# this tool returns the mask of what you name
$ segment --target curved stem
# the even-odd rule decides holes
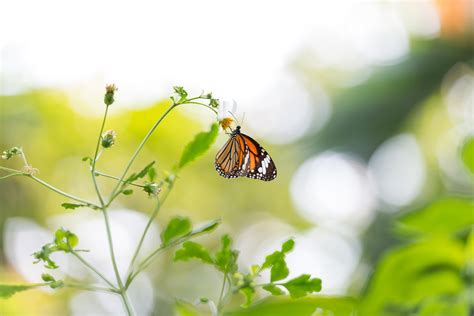
[[[100,209],[100,207],[92,202],[86,200],[75,196],[65,192],[49,184],[33,175],[27,174],[23,174],[26,176],[31,178],[42,185],[59,194],[86,205],[94,209]]]
[[[158,126],[163,120],[177,105],[173,103],[165,112],[155,123],[145,136],[137,148],[127,164],[117,184],[110,195],[109,202],[106,204],[109,205],[117,195],[116,194],[122,184],[122,182],[127,174],[133,163],[145,144]]]
[[[95,171],[95,175],[104,176],[102,177],[118,180],[120,180],[120,178],[115,176],[104,173],[99,171]],[[146,186],[135,183],[131,182],[130,185],[143,188]],[[125,182],[125,180],[122,180],[122,182]]]
[[[10,177],[17,176],[22,176],[26,174],[22,172],[17,172],[15,173],[9,174],[5,176],[0,177],[0,180],[6,179]]]
[[[110,286],[114,289],[116,290],[116,286],[111,282],[100,272],[93,266],[89,263],[81,256],[75,251],[71,248],[70,247],[70,252],[82,263],[92,271]]]
[[[223,280],[221,289],[218,301],[218,307],[217,305],[218,312],[219,314],[222,308],[223,301],[223,297],[225,289],[227,277],[227,273],[225,273]]]

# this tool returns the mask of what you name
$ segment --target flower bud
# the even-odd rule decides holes
[[[115,143],[116,139],[116,132],[112,130],[109,130],[104,133],[103,132],[101,144],[103,148],[108,148],[112,147]]]
[[[104,96],[104,103],[108,106],[114,103],[114,94],[117,89],[114,83],[109,85],[106,85],[106,92]]]

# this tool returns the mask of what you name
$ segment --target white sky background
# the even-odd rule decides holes
[[[331,67],[361,71],[354,73],[356,77],[366,76],[368,66],[395,63],[409,52],[409,35],[436,36],[440,24],[432,1],[314,1],[310,0],[282,1],[183,1],[38,1],[32,0],[0,1],[0,66],[2,94],[14,94],[31,88],[44,87],[61,88],[70,95],[72,105],[84,115],[98,114],[97,100],[102,100],[103,88],[106,83],[115,83],[119,88],[117,107],[142,106],[169,96],[172,85],[182,85],[198,93],[201,89],[213,91],[215,96],[235,99],[239,103],[240,117],[245,110],[248,129],[272,143],[286,143],[298,139],[311,127],[320,128],[327,120],[330,113],[330,100],[314,81],[310,84],[316,91],[308,90],[291,66],[303,51],[317,67]],[[288,110],[293,113],[288,120]]]

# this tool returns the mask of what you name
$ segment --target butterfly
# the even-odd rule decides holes
[[[216,156],[215,163],[215,167],[220,176],[227,178],[245,177],[266,181],[270,181],[276,178],[277,174],[277,169],[272,159],[262,146],[261,146],[252,138],[240,132],[240,125],[230,133],[230,138],[226,143],[219,151]]]

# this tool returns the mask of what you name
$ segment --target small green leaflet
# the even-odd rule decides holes
[[[291,239],[287,241],[282,245],[281,251],[276,251],[270,255],[266,257],[264,264],[262,265],[262,269],[271,268],[271,282],[279,281],[285,278],[289,275],[289,270],[286,263],[285,259],[285,255],[293,249],[294,245],[294,241]]]
[[[250,305],[253,301],[253,297],[255,293],[255,289],[251,287],[244,287],[246,288],[242,288],[238,291],[245,297],[245,301],[242,305],[241,303],[241,307],[246,308],[250,306]]]
[[[321,279],[317,278],[313,278],[308,274],[304,274],[300,276],[290,280],[287,282],[282,284],[289,292],[292,298],[298,298],[306,296],[308,294],[315,292],[319,292],[321,289]]]
[[[238,250],[232,250],[232,240],[230,236],[226,234],[221,239],[221,249],[216,252],[215,257],[215,264],[217,268],[221,271],[225,273],[233,273],[237,271],[238,267],[236,262],[239,254]]]
[[[214,123],[211,127],[209,131],[205,132],[198,133],[192,141],[186,145],[181,156],[181,158],[178,164],[177,169],[181,169],[186,165],[193,161],[198,157],[204,154],[211,146],[215,141],[217,137],[218,133],[218,124]]]
[[[11,284],[0,284],[0,298],[6,299],[9,298],[15,294],[19,292],[31,289],[42,285],[38,284],[23,284],[19,285]]]
[[[133,194],[133,190],[131,189],[128,189],[124,190],[121,192],[125,195],[129,195]]]
[[[67,203],[63,203],[60,205],[66,209],[71,209],[73,210],[80,207],[84,207],[87,205],[83,204]]]
[[[269,292],[273,295],[277,296],[278,295],[284,295],[285,293],[284,291],[277,286],[273,284],[269,284],[262,287],[263,289]]]
[[[155,160],[144,167],[140,172],[131,174],[125,181],[125,183],[130,183],[138,179],[140,179],[146,176],[155,163]]]
[[[184,236],[190,234],[192,230],[192,225],[190,219],[185,217],[175,217],[170,221],[165,229],[161,235],[162,244],[165,245],[169,244],[171,241]]]
[[[182,248],[176,251],[174,259],[176,261],[187,261],[191,259],[199,259],[206,263],[213,264],[213,261],[207,249],[201,245],[197,243],[190,241],[186,241],[188,242],[183,243]]]

